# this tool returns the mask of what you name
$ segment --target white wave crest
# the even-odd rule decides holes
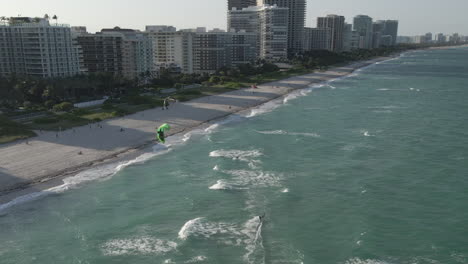
[[[319,134],[313,133],[303,133],[293,132],[289,132],[282,130],[275,130],[271,131],[256,131],[261,134],[272,135],[284,135],[301,136],[312,137],[319,138],[320,136]]]
[[[194,257],[189,260],[184,262],[185,263],[194,263],[202,261],[204,261],[208,258],[205,256],[198,256]]]
[[[262,162],[259,160],[253,159],[259,157],[263,155],[263,153],[259,150],[250,150],[246,151],[242,150],[217,150],[210,152],[209,156],[212,157],[217,157],[228,158],[233,160],[237,160],[245,162],[247,162],[251,168],[257,168],[257,164],[258,164]]]
[[[190,237],[203,238],[209,238],[215,235],[225,235],[230,236],[234,235],[237,236],[241,234],[236,225],[227,223],[219,223],[206,221],[203,217],[188,220],[180,230],[178,234],[179,239],[186,240]]]
[[[214,190],[227,190],[232,189],[230,185],[228,184],[223,180],[218,180],[217,183],[209,187],[209,189]]]
[[[124,239],[119,239],[111,240],[105,243],[101,247],[103,254],[109,256],[136,255],[155,255],[164,254],[174,250],[177,248],[177,243],[170,241],[161,240],[153,237],[138,237],[140,238]]]
[[[250,118],[263,114],[268,113],[272,111],[281,106],[281,103],[276,100],[273,100],[255,108],[250,110],[250,114],[249,112],[245,117]]]
[[[367,259],[363,260],[359,258],[353,258],[346,261],[345,264],[389,264],[389,263],[384,261],[378,260]]]

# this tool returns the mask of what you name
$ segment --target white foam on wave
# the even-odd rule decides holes
[[[259,160],[253,159],[259,157],[263,155],[263,153],[259,150],[246,150],[248,151],[240,150],[217,150],[210,152],[209,156],[212,157],[217,157],[228,158],[233,160],[237,160],[245,162],[247,162],[251,168],[257,168],[257,165],[261,163],[261,161]]]
[[[367,259],[363,259],[365,260],[358,258],[353,258],[346,261],[345,264],[388,264],[390,263],[383,261],[379,260]]]
[[[214,185],[209,188],[215,190],[241,190],[248,189],[251,187],[280,187],[281,185],[282,176],[272,172],[266,172],[259,170],[224,170],[223,173],[228,174],[232,176],[232,180],[220,180]]]
[[[187,221],[184,225],[180,230],[178,234],[179,239],[186,240],[190,237],[199,238],[209,238],[216,235],[223,235],[228,238],[233,236],[237,236],[242,235],[235,224],[226,223],[220,222],[211,222],[207,221],[204,217],[200,217]]]
[[[229,183],[224,180],[218,180],[217,183],[209,187],[210,190],[240,190],[245,189],[245,188],[234,185]]]
[[[101,246],[101,250],[104,255],[109,256],[138,255],[158,255],[167,253],[172,251],[177,248],[177,243],[170,241],[163,240],[152,237],[137,237],[139,238],[123,239],[117,239],[111,240],[105,243]]]
[[[41,191],[28,194],[17,198],[7,203],[0,205],[0,212],[12,207],[18,205],[40,199],[52,194],[59,194],[71,189],[76,189],[87,183],[94,181],[102,181],[107,180],[123,169],[129,166],[144,163],[153,157],[167,153],[171,150],[165,145],[158,144],[153,147],[153,152],[149,153],[145,153],[132,160],[125,161],[111,164],[103,165],[83,171],[73,176],[63,179],[63,184]]]
[[[195,263],[199,262],[204,261],[208,258],[205,256],[199,255],[201,256],[198,256],[194,257],[189,260],[188,260],[183,263]]]
[[[372,136],[368,130],[361,130],[361,134],[366,137],[372,137],[373,135]]]
[[[259,216],[255,216],[242,225],[222,222],[209,222],[206,218],[202,217],[197,218],[187,221],[180,230],[178,234],[179,239],[186,240],[190,238],[201,239],[217,239],[221,244],[240,246],[245,246],[246,254],[243,256],[247,263],[265,263],[265,254],[263,245],[262,228],[263,223]],[[191,259],[197,262],[207,260],[204,256],[193,258]]]
[[[383,106],[369,107],[369,109],[405,109],[408,107],[393,105],[389,105],[387,106]]]
[[[393,111],[391,110],[373,110],[375,111],[371,111],[375,113],[379,113],[388,114],[393,113]]]
[[[285,193],[289,193],[289,189],[287,188],[284,189],[280,192]]]
[[[276,109],[282,105],[280,101],[276,100],[273,100],[255,108],[251,109],[249,113],[245,115],[246,118],[250,118],[263,114],[271,112]]]
[[[261,134],[272,135],[287,135],[298,136],[313,137],[317,138],[321,137],[319,134],[313,133],[292,132],[290,132],[282,130],[275,130],[271,131],[256,131]]]

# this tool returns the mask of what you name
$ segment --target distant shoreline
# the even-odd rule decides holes
[[[186,133],[192,130],[223,119],[233,114],[246,111],[287,95],[293,91],[306,88],[311,85],[318,84],[349,75],[357,70],[370,65],[398,57],[409,50],[390,57],[380,57],[365,61],[353,62],[345,66],[333,67],[326,71],[297,76],[260,85],[257,89],[247,88],[227,93],[199,98],[187,102],[174,104],[167,112],[157,108],[148,110],[124,117],[103,121],[102,128],[84,126],[75,129],[77,133],[66,130],[57,140],[54,132],[46,132],[29,140],[29,146],[20,142],[10,143],[0,147],[0,187],[0,211],[5,204],[19,202],[17,199],[28,198],[28,196],[63,184],[63,179],[74,176],[87,170],[108,164],[129,160],[145,153],[150,153],[154,144],[154,128],[162,123],[172,124],[173,129],[168,136]],[[125,132],[117,132],[120,127],[124,128]],[[83,151],[84,155],[77,155],[78,151]],[[442,47],[446,49],[452,47]]]

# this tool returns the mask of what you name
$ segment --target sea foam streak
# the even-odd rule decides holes
[[[186,240],[190,237],[199,238],[209,238],[216,235],[225,236],[229,238],[233,236],[237,236],[241,234],[236,225],[227,223],[223,223],[211,222],[205,220],[207,219],[200,217],[187,221],[184,225],[180,230],[178,234],[179,239]]]
[[[364,260],[357,258],[353,258],[346,261],[345,264],[388,264],[390,263],[386,262],[380,260],[376,260],[368,259]]]
[[[216,150],[211,152],[210,152],[209,156],[212,157],[219,157],[228,158],[233,160],[237,160],[245,162],[247,162],[250,168],[254,169],[258,168],[258,164],[262,163],[261,162],[260,160],[255,159],[253,159],[261,156],[264,154],[259,150],[250,150],[246,151],[242,150]]]
[[[320,136],[319,134],[313,133],[303,133],[293,132],[289,132],[282,130],[275,130],[271,131],[256,131],[261,134],[272,135],[286,135],[299,136],[312,137],[319,138]]]
[[[100,247],[104,255],[112,256],[133,255],[150,255],[154,254],[157,255],[167,253],[176,249],[177,247],[177,243],[170,241],[161,240],[153,237],[137,237],[139,238],[125,239],[117,239],[111,240],[105,243]]]

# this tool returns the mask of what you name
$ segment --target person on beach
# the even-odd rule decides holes
[[[176,102],[177,102],[176,100],[170,97],[166,97],[168,98],[165,98],[163,102],[163,106],[162,110],[168,110],[169,102],[169,101]]]

